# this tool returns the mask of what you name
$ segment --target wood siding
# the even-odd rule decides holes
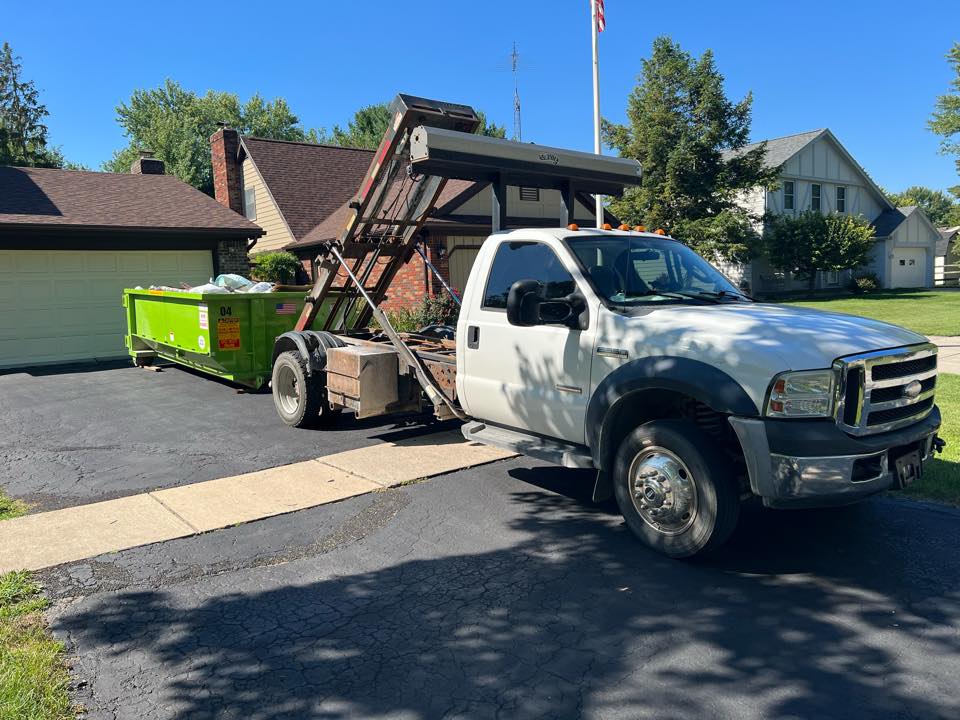
[[[288,228],[279,209],[268,191],[266,185],[251,159],[247,156],[242,163],[242,183],[243,191],[251,187],[255,187],[256,217],[251,219],[267,233],[259,239],[253,250],[254,255],[265,252],[278,250],[295,240]]]
[[[507,200],[508,214],[512,217],[523,217],[543,219],[559,219],[561,203],[559,190],[539,189],[539,201],[520,200],[519,187],[515,186],[507,186]],[[490,216],[492,205],[492,192],[490,188],[483,188],[480,192],[452,211],[455,215],[477,215]],[[578,203],[575,214],[577,219],[594,219],[595,215],[592,208],[588,210],[582,204]]]

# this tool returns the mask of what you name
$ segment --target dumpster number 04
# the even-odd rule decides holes
[[[232,314],[232,308],[229,306],[220,306],[220,314],[222,317],[231,316]]]

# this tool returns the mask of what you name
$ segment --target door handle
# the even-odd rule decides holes
[[[468,326],[467,331],[467,347],[470,349],[476,349],[479,347],[480,331],[479,326]]]

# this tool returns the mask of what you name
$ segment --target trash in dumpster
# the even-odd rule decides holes
[[[216,285],[235,291],[245,291],[251,286],[256,283],[240,275],[234,274],[219,274],[215,280],[210,281]]]
[[[230,274],[226,275],[221,274],[216,279],[212,279],[207,283],[192,287],[185,284],[181,287],[175,287],[163,285],[151,285],[148,289],[169,292],[208,294],[247,293],[271,293],[278,290],[274,283],[265,281],[255,282],[239,275]],[[137,286],[138,290],[144,288]]]

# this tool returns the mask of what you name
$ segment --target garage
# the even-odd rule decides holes
[[[210,250],[159,251],[62,251],[0,250],[0,354],[6,367],[83,360],[99,360],[123,357],[126,353],[123,340],[126,324],[121,296],[123,288],[155,284],[201,284],[213,275],[213,256]]]
[[[162,163],[147,156],[135,163],[131,175],[30,168],[0,167],[0,369],[124,358],[125,313],[121,303],[123,288],[156,285],[197,285],[222,272],[248,273],[247,247],[263,233],[260,228],[203,193],[173,177],[162,175]]]
[[[927,253],[924,248],[908,247],[896,247],[893,252],[891,279],[891,288],[913,288],[926,286],[927,272],[926,263]]]

